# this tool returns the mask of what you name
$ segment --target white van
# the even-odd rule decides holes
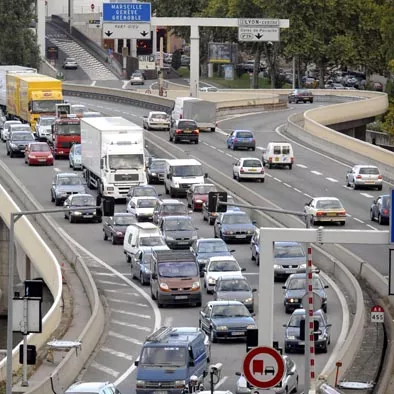
[[[178,195],[185,195],[192,184],[203,184],[208,174],[204,174],[202,164],[198,161],[194,159],[176,159],[174,160],[166,160],[166,164],[164,176],[164,184],[166,193],[170,195],[173,198]]]
[[[294,154],[293,149],[291,144],[286,142],[269,142],[266,149],[263,149],[263,155],[262,159],[263,163],[263,166],[267,165],[269,169],[274,166],[289,167],[291,170],[294,163]]]
[[[127,227],[124,239],[123,245],[124,253],[128,262],[130,262],[132,257],[136,254],[140,247],[147,246],[151,247],[165,244],[165,243],[160,230],[157,226],[150,222],[143,222],[139,223],[135,223]],[[148,242],[144,242],[144,238],[149,238]]]

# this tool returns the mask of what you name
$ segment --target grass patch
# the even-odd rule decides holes
[[[179,74],[181,78],[189,78],[190,76],[190,71],[188,67],[183,67],[183,66],[181,67],[177,70],[176,70]]]

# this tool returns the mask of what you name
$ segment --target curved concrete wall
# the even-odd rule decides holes
[[[15,225],[15,239],[30,259],[35,268],[46,283],[54,299],[54,303],[43,319],[42,334],[31,334],[28,338],[28,343],[35,345],[39,348],[47,341],[60,322],[62,313],[61,304],[62,283],[60,267],[56,258],[54,255],[26,217],[21,217]],[[21,211],[1,184],[0,186],[0,215],[9,228],[10,222],[10,213]],[[13,351],[13,371],[17,370],[20,366],[18,361],[19,355],[19,344]],[[6,379],[6,358],[0,362],[0,381]]]

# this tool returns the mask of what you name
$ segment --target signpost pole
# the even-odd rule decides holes
[[[22,387],[28,387],[29,385],[27,377],[27,344],[28,322],[28,299],[26,295],[25,296],[23,300],[23,311],[24,323],[23,344],[23,376],[21,384]]]
[[[163,94],[163,82],[164,64],[163,57],[164,42],[164,38],[162,37],[160,37],[160,60],[159,67],[160,71],[159,80],[159,95],[162,96]]]
[[[293,55],[292,64],[292,89],[295,89],[295,62],[296,64],[295,59],[295,58]]]
[[[390,191],[390,204],[389,221],[390,229],[389,234],[390,232],[390,238],[389,240],[390,244],[394,244],[394,201],[394,189],[393,187]]]
[[[199,83],[199,39],[200,41],[199,34],[199,27],[196,23],[191,25],[190,46],[190,53],[191,57],[190,58],[190,95],[193,97],[198,97]]]

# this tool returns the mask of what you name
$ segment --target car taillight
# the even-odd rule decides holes
[[[193,134],[199,134],[199,130],[197,129],[193,131]]]
[[[326,216],[326,212],[324,212],[318,211],[316,214],[317,218],[318,217]]]
[[[244,173],[245,172],[243,168],[241,166],[240,171],[242,173]]]
[[[338,213],[337,211],[337,216],[346,216],[346,211],[339,211]]]
[[[379,174],[378,179],[383,179],[382,175],[380,175]]]
[[[272,157],[269,157],[268,160],[268,162],[272,162]]]
[[[176,132],[176,134],[181,134],[182,132],[182,130],[181,129],[177,129]]]
[[[294,163],[294,157],[291,157],[291,163]]]
[[[180,119],[184,118],[183,117],[182,113],[181,115],[180,113]]]
[[[389,213],[388,209],[383,209],[383,214],[387,215]]]
[[[356,178],[357,179],[362,179],[362,176],[361,175],[357,175]]]
[[[252,138],[252,142],[255,142],[255,140],[256,139]]]

